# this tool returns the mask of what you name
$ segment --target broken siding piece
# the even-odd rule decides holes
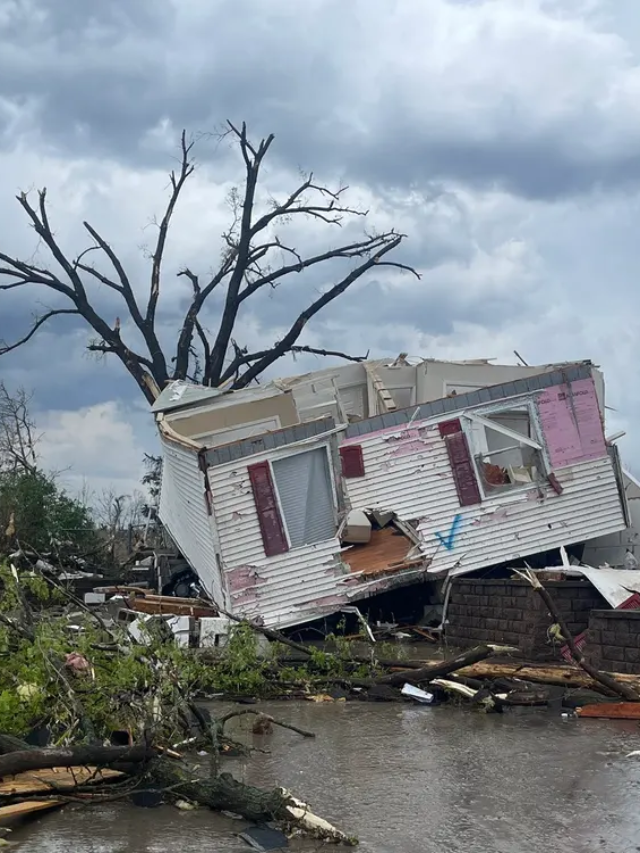
[[[285,553],[289,548],[276,498],[271,475],[269,462],[261,462],[247,467],[251,483],[266,556],[273,556]]]

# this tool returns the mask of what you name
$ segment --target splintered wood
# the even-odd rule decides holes
[[[89,767],[75,767],[73,768],[57,768],[29,771],[0,779],[0,798],[23,797],[36,794],[51,795],[51,799],[26,801],[0,806],[0,827],[24,818],[34,813],[63,806],[65,801],[55,799],[55,793],[67,793],[81,786],[91,786],[111,781],[124,775],[119,771]]]
[[[60,789],[69,789],[79,786],[99,784],[123,776],[121,772],[109,769],[100,769],[88,767],[78,767],[74,768],[60,768],[48,769],[26,772],[0,780],[0,796],[30,795],[44,792],[53,793]]]
[[[13,805],[5,806],[0,806],[0,827],[9,824],[28,816],[33,813],[45,810],[50,810],[62,806],[64,803],[54,800],[48,800],[46,801],[34,801],[18,803]]]

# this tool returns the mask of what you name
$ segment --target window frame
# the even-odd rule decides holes
[[[461,413],[460,417],[463,431],[467,438],[473,467],[483,501],[502,498],[528,491],[546,481],[552,470],[535,402],[531,398],[521,399],[516,398]],[[495,425],[490,422],[489,417],[519,410],[526,410],[528,415],[532,439],[498,424],[497,432],[513,438],[518,442],[532,447],[539,454],[541,479],[518,485],[512,484],[509,488],[499,491],[487,491],[484,480],[478,465],[479,450],[474,427],[482,426],[486,429],[495,429]]]
[[[318,450],[324,450],[327,458],[330,485],[333,508],[334,524],[336,531],[338,526],[338,510],[337,491],[333,471],[331,448],[329,444],[325,443],[311,448],[307,447],[296,449],[295,451],[281,455],[274,459],[268,458],[268,462],[272,480],[275,499],[288,547],[288,552],[297,551],[303,548],[314,547],[318,542],[292,546],[287,520],[283,508],[273,463],[278,461]]]

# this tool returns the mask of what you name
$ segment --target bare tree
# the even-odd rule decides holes
[[[119,495],[114,487],[105,488],[93,501],[93,514],[98,524],[113,536],[118,533],[141,524],[144,519],[145,498],[141,492],[136,490],[131,494]]]
[[[75,258],[67,256],[58,241],[48,216],[46,189],[39,190],[35,205],[24,192],[16,198],[54,263],[42,267],[0,251],[0,291],[33,286],[56,295],[57,304],[35,316],[29,332],[13,342],[0,342],[0,355],[26,344],[51,319],[65,314],[80,317],[97,337],[88,345],[91,351],[118,356],[150,403],[169,379],[195,378],[212,387],[227,382],[234,388],[244,388],[284,354],[300,351],[327,353],[298,343],[305,326],[315,315],[376,266],[394,267],[418,275],[411,267],[384,259],[401,244],[404,236],[394,230],[377,233],[364,233],[361,239],[307,257],[280,238],[277,227],[301,216],[338,227],[348,218],[366,216],[366,211],[347,206],[345,185],[333,190],[308,176],[282,200],[273,199],[265,209],[258,201],[260,171],[275,138],[271,134],[256,144],[250,142],[245,124],[238,128],[229,122],[226,133],[239,149],[245,172],[243,187],[232,194],[233,221],[223,236],[223,254],[216,270],[205,278],[186,266],[179,274],[189,282],[191,300],[178,328],[175,354],[164,353],[159,339],[156,318],[162,287],[162,267],[171,221],[184,186],[194,172],[193,143],[182,131],[179,168],[171,173],[169,200],[158,226],[157,237],[150,259],[150,280],[143,300],[136,293],[131,279],[114,249],[88,221],[82,224],[93,242]],[[252,352],[238,344],[233,335],[240,310],[253,295],[323,264],[331,264],[331,282],[292,322],[285,334],[265,350]],[[119,317],[111,324],[98,312],[91,287],[97,283],[116,293],[142,341],[142,352],[135,351],[124,339]],[[225,293],[216,335],[207,334],[201,321],[203,310],[214,290]],[[346,269],[334,279],[334,261],[344,261]],[[89,262],[90,257],[98,259],[100,267]],[[359,360],[345,353],[334,353]]]
[[[4,383],[0,381],[0,471],[5,471],[26,473],[35,471],[37,466],[37,458],[36,447],[38,439],[36,432],[36,427],[29,411],[31,396],[22,388],[11,394]]]

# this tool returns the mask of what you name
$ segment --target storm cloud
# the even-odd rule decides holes
[[[393,356],[399,352],[447,358],[493,357],[513,361],[515,348],[531,362],[592,357],[607,373],[611,426],[630,429],[624,452],[631,467],[640,465],[640,436],[630,428],[640,414],[634,318],[640,308],[637,226],[640,203],[640,7],[630,0],[432,0],[350,0],[233,0],[84,0],[0,0],[0,249],[16,256],[50,262],[13,197],[19,191],[47,185],[56,236],[71,256],[89,244],[81,222],[87,218],[118,251],[141,295],[149,282],[148,253],[183,126],[198,139],[198,169],[182,199],[169,239],[159,320],[162,340],[170,354],[190,294],[177,273],[186,263],[204,276],[220,261],[220,235],[230,220],[227,194],[242,177],[241,163],[227,140],[215,136],[226,119],[247,122],[252,136],[277,135],[264,174],[265,195],[283,196],[297,184],[302,168],[331,184],[348,183],[353,201],[370,210],[367,227],[397,228],[408,236],[395,258],[418,269],[421,279],[387,270],[362,280],[308,325],[304,344]],[[139,453],[154,434],[136,388],[118,364],[86,357],[90,333],[82,323],[66,317],[52,323],[27,346],[1,359],[0,373],[10,384],[33,388],[53,465],[76,462],[75,476],[108,477],[110,452],[114,478],[125,487],[132,455],[108,446],[106,422]],[[239,342],[253,349],[272,343],[311,300],[341,274],[338,265],[311,270],[246,303],[238,327]],[[33,289],[0,294],[0,339],[14,340],[28,330],[33,312],[57,305],[57,296]],[[337,235],[311,222],[289,227],[296,246],[310,249],[349,239],[364,223],[354,222]],[[95,286],[91,296],[108,321],[122,315],[123,333],[138,341],[115,294]],[[321,366],[318,358],[307,356],[275,366],[280,375]],[[87,451],[76,459],[61,437],[67,428],[83,434]],[[202,322],[215,331],[223,293],[212,298]],[[89,460],[104,443],[99,465]]]

